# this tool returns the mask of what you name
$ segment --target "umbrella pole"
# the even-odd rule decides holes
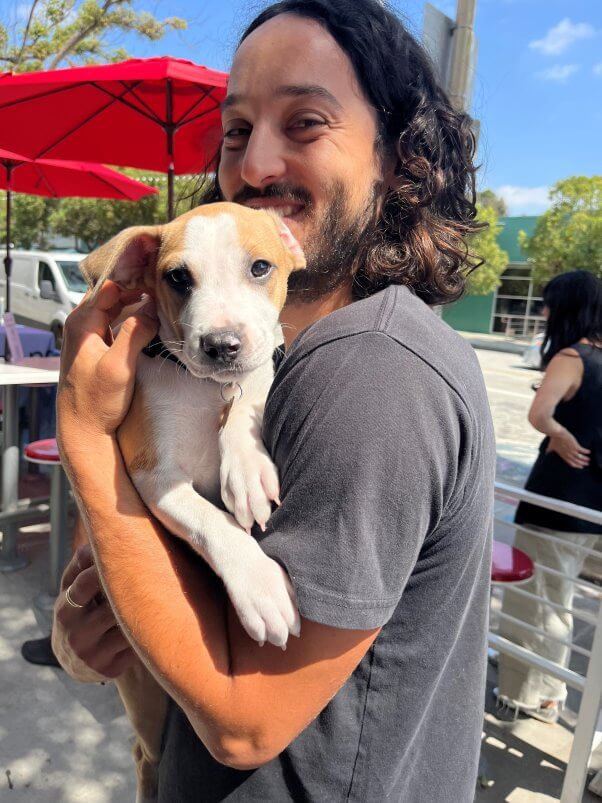
[[[12,259],[10,253],[11,231],[11,191],[7,188],[6,197],[6,255],[4,261],[6,280],[6,299],[5,312],[10,311],[10,280],[12,264]],[[7,182],[9,188],[10,186],[11,174],[12,170],[12,166],[7,166]]]
[[[171,162],[168,169],[167,181],[168,203],[168,221],[173,220],[174,216],[174,168]]]
[[[171,82],[168,78],[166,85],[166,127],[167,141],[168,163],[167,185],[168,197],[168,222],[174,219],[174,174],[173,143],[174,136],[173,113],[173,108],[172,87]]]

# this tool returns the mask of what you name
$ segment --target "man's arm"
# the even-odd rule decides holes
[[[183,709],[199,737],[217,760],[240,769],[264,764],[284,749],[329,702],[358,664],[380,630],[342,630],[303,620],[300,639],[290,639],[286,653],[268,645],[261,648],[247,637],[209,570],[151,520],[127,475],[114,434],[129,405],[137,354],[154,327],[140,314],[126,322],[113,346],[106,346],[107,324],[121,305],[118,288],[108,283],[94,303],[84,302],[66,328],[59,406],[59,435],[65,464],[86,524],[102,583],[119,621],[135,649],[155,677]],[[77,579],[72,588],[72,597],[77,600]]]

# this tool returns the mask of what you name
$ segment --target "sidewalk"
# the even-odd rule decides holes
[[[0,574],[0,661],[2,665],[2,684],[0,694],[0,800],[7,803],[133,803],[135,796],[134,770],[131,755],[131,731],[114,688],[110,685],[84,685],[73,682],[60,670],[30,666],[20,656],[21,642],[49,632],[49,619],[33,612],[32,601],[44,586],[47,567],[47,526],[39,525],[23,529],[19,548],[32,562],[18,573]],[[553,726],[522,718],[512,723],[496,719],[492,689],[495,684],[495,669],[489,667],[481,769],[487,786],[477,789],[475,803],[550,803],[559,799],[563,773],[568,757],[578,697],[571,692],[568,708],[559,723]],[[520,484],[530,467],[517,461],[515,454],[498,459],[498,479]],[[586,645],[592,636],[586,629],[578,633],[579,642]],[[586,792],[582,803],[602,803],[601,799]],[[602,750],[598,747],[597,765],[602,767]],[[592,600],[580,600],[578,604],[587,606]]]
[[[518,354],[522,354],[531,341],[530,338],[522,338],[510,337],[500,334],[491,334],[468,332],[458,330],[458,334],[465,338],[474,348]]]
[[[130,755],[131,743],[130,728],[115,690],[111,685],[73,683],[61,670],[33,666],[25,662],[19,653],[23,641],[50,632],[50,618],[34,612],[32,601],[44,587],[47,568],[47,525],[38,525],[23,529],[19,542],[20,551],[31,560],[30,565],[21,571],[0,575],[0,660],[2,667],[2,682],[0,694],[0,800],[6,803],[134,803],[135,785],[133,762]]]

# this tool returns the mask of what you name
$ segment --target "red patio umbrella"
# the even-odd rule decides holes
[[[91,197],[135,201],[147,195],[157,193],[157,189],[148,186],[103,165],[94,163],[48,159],[35,160],[0,148],[0,189],[6,189],[6,256],[4,260],[6,275],[6,310],[10,311],[10,278],[12,263],[10,252],[11,230],[11,197],[13,191],[51,197]]]
[[[112,164],[160,171],[168,174],[168,194],[169,220],[173,217],[173,175],[196,172],[208,166],[218,149],[221,136],[220,105],[226,93],[227,74],[209,69],[181,59],[163,58],[135,59],[113,64],[0,76],[0,143],[35,158],[85,159]]]

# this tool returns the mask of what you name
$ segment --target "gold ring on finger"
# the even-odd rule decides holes
[[[69,586],[65,592],[65,597],[68,604],[72,607],[78,609],[86,607],[86,606],[78,603],[74,601],[71,595],[71,590],[72,586]]]

